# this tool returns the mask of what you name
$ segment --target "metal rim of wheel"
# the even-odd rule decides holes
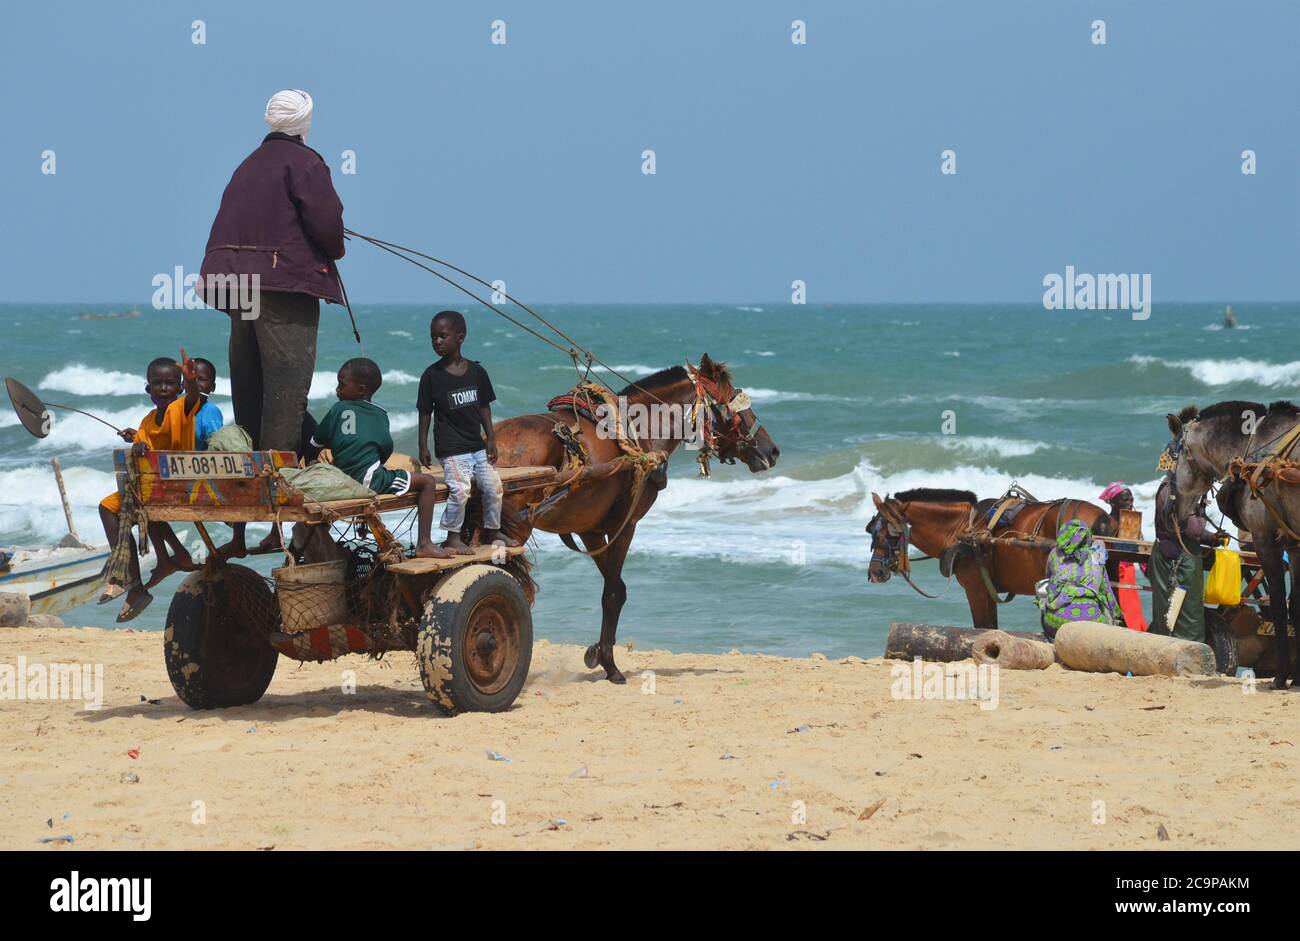
[[[479,692],[485,695],[493,695],[505,687],[513,677],[518,666],[521,641],[514,607],[509,598],[495,594],[478,600],[467,619],[462,649],[467,677]]]

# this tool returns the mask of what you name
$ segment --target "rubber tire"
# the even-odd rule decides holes
[[[426,594],[424,611],[418,630],[416,656],[426,693],[439,708],[451,715],[461,712],[500,712],[509,708],[517,698],[526,680],[531,662],[533,629],[530,605],[522,587],[516,579],[500,568],[483,564],[470,564],[454,570]],[[487,693],[478,688],[470,678],[466,667],[465,646],[470,618],[476,606],[485,601],[506,605],[518,630],[518,651],[514,672],[497,691]]]
[[[1235,676],[1239,664],[1237,638],[1227,623],[1218,611],[1207,609],[1205,616],[1205,641],[1214,651],[1216,662],[1216,669],[1219,674]]]
[[[250,627],[237,623],[223,602],[223,587],[219,582],[212,587],[216,602],[210,609],[205,600],[204,572],[196,572],[189,575],[178,588],[169,608],[164,636],[164,656],[170,680],[178,697],[193,709],[201,710],[247,705],[260,699],[270,685],[280,654]],[[219,651],[236,664],[240,682],[231,683],[212,667],[213,656]],[[274,605],[272,593],[260,576],[243,566],[228,566],[247,574],[249,590],[264,592],[267,607]],[[238,631],[243,631],[245,636],[235,641]]]

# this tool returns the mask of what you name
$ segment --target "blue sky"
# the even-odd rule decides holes
[[[4,145],[0,150],[2,301],[148,301],[155,273],[197,269],[225,180],[266,131],[260,117],[268,96],[282,87],[305,87],[317,102],[310,143],[330,161],[349,227],[445,256],[535,302],[781,301],[795,278],[807,281],[808,301],[1038,301],[1046,272],[1151,272],[1156,300],[1234,301],[1300,299],[1300,2],[1044,2],[666,2],[222,3],[170,2],[10,4],[0,47]],[[354,302],[450,301],[450,289],[371,247],[353,242],[342,267]],[[489,43],[491,20],[507,21],[507,45]],[[357,151],[357,175],[338,173],[343,149]],[[956,150],[958,174],[940,175],[940,152]],[[790,22],[807,21],[807,45],[790,44]],[[1258,174],[1242,175],[1240,152],[1257,151]],[[1106,20],[1107,46],[1092,45],[1090,22]],[[58,174],[40,174],[41,153],[56,150]],[[641,151],[656,150],[657,174],[641,174]],[[190,22],[206,21],[207,45],[192,44]]]

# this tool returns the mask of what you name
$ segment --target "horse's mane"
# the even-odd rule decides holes
[[[954,489],[930,488],[916,488],[895,494],[893,499],[903,502],[964,502],[974,506],[977,502],[977,498],[975,494],[969,491]]]
[[[677,365],[661,370],[634,382],[625,387],[618,395],[626,397],[641,391],[653,393],[691,378],[684,366]],[[726,364],[714,361],[714,379],[720,384],[730,384],[732,380],[730,371]]]
[[[1262,418],[1267,410],[1263,403],[1233,400],[1213,404],[1200,411],[1195,417],[1199,420],[1211,420],[1226,417],[1239,421],[1244,412],[1249,411]]]
[[[661,370],[630,384],[620,391],[619,396],[629,396],[639,391],[655,392],[689,378],[687,371],[683,366],[678,365]]]
[[[1268,414],[1271,415],[1275,414],[1284,415],[1288,417],[1295,417],[1300,416],[1300,407],[1289,401],[1285,400],[1278,400],[1268,405]]]

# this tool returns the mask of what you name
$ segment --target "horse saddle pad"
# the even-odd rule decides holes
[[[598,423],[599,419],[592,412],[585,397],[571,390],[570,392],[557,396],[548,401],[547,408],[552,411],[571,411],[576,415],[585,418],[593,423]],[[590,403],[593,408],[603,403],[593,396]]]
[[[985,523],[991,533],[1013,529],[1016,518],[1027,506],[1026,501],[1016,499],[995,501],[985,515]]]

